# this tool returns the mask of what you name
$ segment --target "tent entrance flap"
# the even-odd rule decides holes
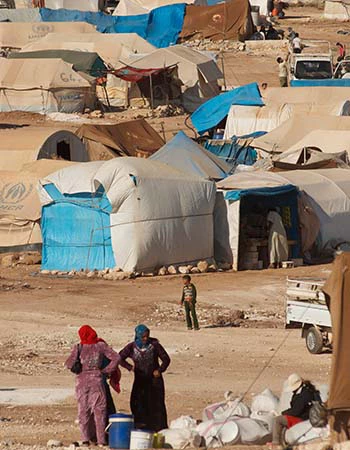
[[[278,212],[282,218],[283,223],[287,236],[289,251],[288,258],[297,258],[300,254],[300,248],[298,208],[298,190],[293,186],[289,185],[278,188],[273,188],[255,189],[243,191],[233,191],[226,194],[226,200],[230,197],[229,201],[230,205],[238,204],[239,208],[235,210],[239,219],[238,224],[234,217],[229,217],[230,229],[230,242],[239,240],[234,249],[232,248],[234,264],[236,270],[252,270],[266,268],[269,266],[268,244],[269,237],[269,233],[267,225],[267,216],[270,210],[274,210]],[[234,234],[239,234],[234,240]]]

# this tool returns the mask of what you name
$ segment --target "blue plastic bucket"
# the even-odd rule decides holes
[[[130,440],[131,432],[134,428],[134,419],[132,415],[118,413],[109,416],[109,423],[108,427],[109,437],[109,447],[113,449],[129,449],[130,445]]]

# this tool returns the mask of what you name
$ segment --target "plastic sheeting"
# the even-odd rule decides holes
[[[93,269],[102,269],[115,266],[115,262],[111,244],[110,217],[111,206],[105,195],[86,193],[72,195],[60,193],[53,184],[45,185],[45,189],[55,203],[43,207],[41,223],[43,237],[42,260],[42,269],[49,270],[77,270],[82,268]]]
[[[204,149],[188,137],[181,131],[170,141],[149,158],[150,159],[164,163],[188,174],[199,176],[204,178],[221,179],[226,177],[230,171],[230,166],[209,152]]]
[[[293,87],[309,87],[311,86],[316,87],[314,86],[321,87],[350,87],[350,80],[349,78],[345,78],[343,79],[335,79],[313,80],[291,80],[290,82],[290,86]]]
[[[53,184],[64,197],[68,194],[84,193],[91,195],[102,185],[112,209],[108,209],[111,232],[112,246],[116,264],[126,271],[148,271],[164,265],[192,262],[213,257],[213,215],[216,193],[215,183],[197,177],[184,174],[166,165],[147,159],[131,158],[118,158],[102,163],[96,162],[80,164],[54,174],[42,181],[43,187],[40,191],[41,201],[45,208],[48,221],[43,233],[44,246],[52,246],[53,240],[48,238],[54,227],[60,229],[62,251],[56,253],[47,251],[48,258],[44,263],[49,267],[59,266],[69,270],[75,267],[84,268],[88,262],[90,268],[101,268],[101,257],[96,254],[102,254],[101,238],[106,239],[106,234],[100,235],[100,240],[90,242],[82,228],[88,228],[91,237],[92,228],[96,233],[101,226],[97,223],[103,219],[100,211],[92,226],[87,218],[86,209],[90,203],[74,203],[74,218],[71,202],[69,211],[62,209],[62,200],[57,204],[55,199],[45,189],[46,184]],[[85,235],[84,241],[79,240],[78,231]],[[97,204],[97,210],[102,211],[101,207]],[[75,244],[79,242],[79,249]]]
[[[257,83],[251,83],[224,93],[217,96],[209,100],[198,108],[192,115],[191,118],[192,123],[199,133],[201,134],[213,128],[217,125],[227,116],[232,105],[259,106],[263,106],[264,104],[260,94],[259,88]]]
[[[89,23],[96,26],[97,31],[109,33],[136,33],[158,48],[165,47],[175,44],[182,29],[186,5],[181,3],[162,7],[155,9],[148,14],[132,16],[113,16],[105,14],[101,12],[83,12],[76,10],[68,10],[64,9],[56,10],[52,10],[45,8],[40,9],[41,18],[45,22],[71,22],[80,21]]]

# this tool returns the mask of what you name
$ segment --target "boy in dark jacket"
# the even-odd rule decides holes
[[[191,329],[199,330],[199,326],[196,311],[196,305],[197,293],[195,285],[191,281],[191,277],[188,275],[183,275],[183,291],[181,301],[181,305],[185,305],[185,310],[187,326],[188,330],[193,330]]]

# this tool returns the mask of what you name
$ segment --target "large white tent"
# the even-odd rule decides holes
[[[302,114],[310,116],[316,115],[346,116],[350,115],[350,88],[342,87],[303,87],[297,88],[269,88],[263,97],[265,105],[261,107],[251,106],[243,106],[235,105],[231,106],[227,119],[225,131],[225,139],[229,139],[233,136],[242,136],[261,131],[270,132],[296,114]]]
[[[93,107],[95,98],[95,94],[89,81],[81,75],[73,70],[72,65],[67,63],[60,59],[8,59],[2,58],[0,66],[0,112],[17,111],[24,111],[41,113],[45,114],[49,112],[63,112],[68,113],[83,112],[85,107]]]
[[[115,33],[107,34],[95,32],[96,33],[79,33],[74,31],[63,33],[51,33],[41,39],[22,48],[23,52],[43,50],[52,50],[59,49],[80,51],[95,52],[107,63],[111,65],[115,69],[123,66],[125,61],[129,58],[131,54],[136,54],[141,55],[150,53],[154,51],[155,47],[135,33]]]
[[[320,253],[326,251],[330,252],[342,243],[350,243],[350,169],[322,169],[320,170],[298,170],[279,173],[252,171],[235,174],[217,183],[217,187],[224,191],[226,198],[229,197],[227,191],[235,193],[227,203],[227,218],[229,233],[228,244],[232,255],[234,268],[238,269],[239,257],[240,219],[240,205],[241,201],[240,192],[256,195],[256,190],[265,190],[266,195],[276,189],[282,192],[290,186],[294,186],[306,196],[306,201],[318,219],[319,229],[316,246]],[[307,225],[307,219],[303,218],[303,223]]]
[[[127,271],[148,271],[164,265],[186,263],[214,257],[214,241],[213,218],[216,190],[214,182],[183,173],[164,164],[146,159],[129,157],[130,158],[118,158],[105,162],[95,162],[80,164],[60,171],[42,180],[40,192],[43,208],[42,224],[43,238],[43,268],[69,270],[89,267],[99,269],[115,265]]]
[[[81,34],[88,33],[89,35],[97,33],[93,25],[83,22],[37,22],[33,23],[23,22],[0,22],[0,47],[5,48],[13,48],[20,49],[27,45],[40,40],[50,33],[55,33],[62,37],[68,33],[74,33]]]

